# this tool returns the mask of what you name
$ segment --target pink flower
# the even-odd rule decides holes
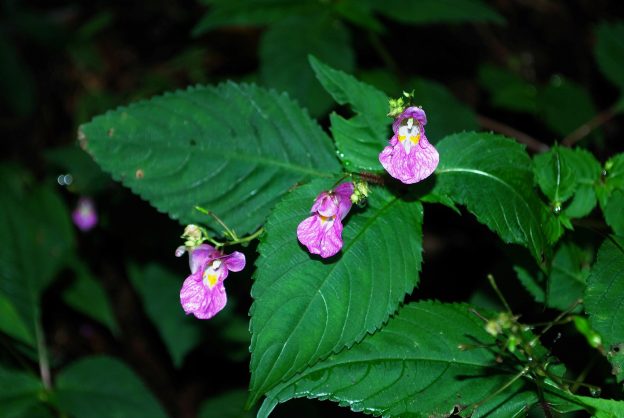
[[[342,232],[343,228],[342,221],[352,207],[351,196],[354,191],[354,185],[350,182],[341,184],[331,191],[321,193],[317,197],[311,209],[312,216],[308,217],[300,223],[297,229],[297,236],[300,243],[307,247],[308,251],[312,254],[317,254],[324,258],[331,257],[341,250],[343,244],[342,237]]]
[[[187,314],[193,313],[198,319],[209,319],[223,309],[227,302],[227,298],[223,282],[227,278],[229,271],[239,272],[245,267],[245,255],[239,252],[226,255],[207,244],[203,244],[189,252],[189,262],[191,273],[184,282],[180,292],[181,305]],[[181,256],[184,251],[176,251],[176,255]]]
[[[423,180],[433,173],[439,162],[439,155],[437,151],[427,140],[424,127],[427,122],[425,111],[418,107],[407,107],[394,121],[392,127],[394,133],[387,147],[379,154],[379,161],[391,176],[407,184],[412,184]]]
[[[93,200],[87,197],[83,197],[79,199],[77,206],[72,213],[72,218],[73,222],[80,230],[85,232],[90,230],[96,226],[98,222],[98,217],[95,206]]]

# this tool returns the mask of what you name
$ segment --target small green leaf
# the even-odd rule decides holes
[[[386,143],[389,137],[388,133],[391,119],[387,117],[388,107],[388,98],[385,94],[373,87],[341,71],[334,69],[311,56],[310,64],[321,84],[337,103],[343,105],[349,104],[356,115],[351,118],[346,119],[334,113],[330,114],[331,128],[338,150],[338,154],[346,168],[352,171],[381,171],[382,168],[377,156]]]
[[[624,222],[622,214],[624,210],[624,154],[617,154],[605,163],[604,176],[603,181],[596,186],[595,190],[597,194],[599,202],[607,223],[613,229],[616,234],[620,235],[624,234]]]
[[[348,72],[354,70],[354,53],[351,47],[349,33],[340,21],[327,14],[321,14],[301,17],[292,17],[271,25],[263,35],[260,41],[260,74],[264,84],[279,91],[286,91],[314,116],[323,115],[332,105],[331,99],[320,87],[308,62],[308,55],[312,54],[332,66]]]
[[[514,266],[513,268],[516,273],[517,278],[528,292],[529,292],[536,302],[540,303],[544,303],[545,299],[545,292],[542,284],[544,281],[544,274],[540,271],[538,271],[533,274],[523,267],[521,266]]]
[[[469,131],[478,129],[476,116],[472,110],[462,103],[443,85],[433,81],[424,79],[414,79],[407,83],[407,91],[414,91],[414,96],[417,104],[423,107],[427,114],[427,118],[428,122],[425,128],[427,137],[430,142],[435,144],[442,138],[451,134],[463,131]]]
[[[367,29],[376,32],[381,32],[385,29],[382,24],[373,14],[373,4],[365,1],[357,0],[342,0],[337,2],[333,3],[333,9],[339,16],[347,21],[364,29]]]
[[[595,48],[595,53],[597,62],[605,77],[620,88],[624,90],[624,73],[622,70],[624,67],[624,22],[620,21],[613,23],[601,23],[597,28],[596,32],[597,42]]]
[[[44,393],[43,385],[36,375],[26,373],[7,369],[0,365],[0,399],[0,418],[20,418],[41,417],[40,412],[44,409],[40,402],[39,396]]]
[[[624,306],[621,301],[624,293],[624,281],[621,274],[624,270],[624,237],[610,237],[604,241],[598,252],[596,261],[587,280],[587,285],[585,293],[585,307],[588,314],[592,328],[602,336],[604,346],[607,352],[607,356],[613,365],[613,372],[619,381],[624,380]]]
[[[104,356],[94,356],[79,360],[62,370],[57,376],[55,396],[60,409],[76,418],[100,418],[106,416],[120,418],[148,417],[153,418],[166,418],[166,414],[156,399],[147,389],[143,383],[125,364],[113,358]]]
[[[221,231],[212,220],[194,209],[198,205],[213,212],[240,235],[255,231],[264,221],[270,210],[281,196],[295,183],[314,177],[330,176],[340,170],[331,141],[318,125],[287,96],[250,85],[238,85],[231,82],[217,86],[194,87],[133,104],[105,114],[82,126],[79,135],[82,143],[104,169],[162,211],[183,223],[206,223]]]
[[[109,330],[115,335],[119,330],[113,310],[106,294],[100,283],[92,276],[86,265],[79,261],[74,261],[73,266],[76,276],[75,280],[71,286],[67,288],[63,295],[64,301],[71,307],[108,327]]]
[[[373,1],[377,11],[391,18],[401,22],[416,24],[441,23],[478,22],[491,22],[500,24],[504,23],[504,18],[498,13],[483,2],[478,0],[386,0],[382,2]]]
[[[533,182],[532,162],[523,147],[514,141],[498,135],[483,133],[462,133],[447,137],[436,145],[440,155],[440,163],[436,171],[434,192],[447,195],[458,204],[465,205],[479,220],[499,235],[504,242],[525,245],[540,264],[548,252],[547,242],[543,230],[544,219],[548,220],[548,214],[532,188]]]
[[[534,169],[537,182],[542,191],[549,200],[560,207],[562,203],[572,196],[575,190],[576,181],[575,172],[569,164],[567,159],[562,157],[560,147],[554,146],[548,151],[541,154],[537,154],[534,158]]]
[[[307,217],[316,195],[333,186],[331,181],[315,181],[294,191],[278,204],[266,224],[266,232],[261,240],[252,294],[255,300],[251,310],[252,351],[251,368],[251,403],[283,380],[289,378],[307,366],[359,340],[368,332],[373,332],[396,310],[406,294],[418,283],[421,260],[421,239],[422,207],[419,202],[406,202],[378,187],[372,190],[365,210],[352,209],[351,213],[344,221],[342,252],[332,258],[323,260],[311,255],[298,243],[296,233],[297,225]],[[275,263],[275,256],[279,256],[281,263]]]
[[[497,107],[509,110],[522,112],[535,113],[537,109],[537,88],[517,75],[507,70],[489,65],[482,65],[479,70],[479,81],[485,88],[490,93],[492,104]]]
[[[240,390],[235,390],[223,393],[213,397],[203,402],[200,407],[198,415],[198,418],[252,418],[256,415],[251,411],[246,411],[244,408],[248,394],[247,390],[242,389]]]
[[[349,349],[333,355],[304,370],[290,379],[279,384],[269,393],[257,416],[266,418],[276,404],[298,397],[329,399],[355,411],[383,417],[412,417],[449,416],[457,405],[466,408],[464,415],[472,412],[474,403],[486,401],[472,416],[483,416],[494,410],[520,410],[514,395],[522,385],[512,385],[500,395],[486,400],[513,376],[497,366],[494,351],[484,348],[461,350],[460,345],[487,344],[492,342],[492,337],[486,333],[483,322],[472,313],[467,305],[455,305],[432,302],[420,302],[406,305],[380,330]],[[524,400],[534,401],[535,397],[522,396]]]
[[[311,14],[313,15],[322,11],[322,6],[318,1],[310,0],[257,0],[253,1],[243,0],[208,0],[204,2],[210,4],[210,9],[194,28],[192,32],[193,36],[198,36],[213,29],[226,26],[261,26],[266,25],[280,21],[294,15],[306,16]]]
[[[572,243],[563,243],[554,256],[549,277],[548,292],[548,296],[547,300],[548,306],[562,310],[570,308],[573,303],[582,298],[586,285],[587,278],[589,274],[592,257],[591,253]]]
[[[538,96],[538,109],[539,113],[544,119],[547,125],[558,135],[565,136],[596,115],[596,109],[591,98],[585,89],[580,85],[572,81],[559,76],[555,76],[548,85],[539,91]]]
[[[579,148],[571,149],[559,147],[558,150],[560,155],[575,174],[575,190],[572,198],[564,207],[563,214],[571,218],[580,218],[586,216],[594,209],[597,201],[595,187],[600,181],[602,171],[599,163],[593,155],[586,150]]]
[[[174,364],[177,368],[182,365],[185,356],[201,339],[201,330],[193,317],[185,315],[180,305],[179,294],[184,277],[180,277],[156,264],[150,264],[142,268],[133,265],[129,270],[131,280],[140,296],[147,314],[158,330],[171,355]]]

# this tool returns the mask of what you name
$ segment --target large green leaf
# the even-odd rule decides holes
[[[156,264],[150,264],[142,268],[133,265],[129,270],[131,280],[142,300],[146,312],[158,330],[171,355],[175,366],[180,368],[186,354],[200,341],[201,331],[194,317],[186,316],[179,303],[179,293],[184,277],[180,277]]]
[[[620,89],[624,89],[624,73],[622,70],[624,67],[624,22],[620,21],[615,23],[603,23],[599,25],[596,31],[597,41],[595,49],[596,58],[600,68],[605,76],[613,83],[617,85]]]
[[[401,22],[417,24],[436,23],[473,22],[485,22],[504,23],[503,17],[490,7],[480,0],[386,0],[382,2],[373,0],[373,3],[379,12],[389,17],[397,20]]]
[[[119,330],[111,304],[105,291],[101,284],[93,277],[87,266],[78,261],[73,261],[73,267],[76,275],[75,280],[70,287],[66,289],[63,295],[64,301],[70,306],[76,310],[105,325],[112,333],[117,334]]]
[[[547,253],[547,244],[543,229],[543,224],[548,215],[533,189],[533,181],[532,162],[522,146],[512,140],[498,135],[483,133],[462,133],[447,137],[438,143],[437,148],[440,154],[440,163],[436,171],[436,183],[434,191],[439,194],[446,195],[458,204],[462,204],[482,222],[499,235],[504,242],[525,245],[540,263]]]
[[[118,360],[104,356],[95,356],[79,360],[62,370],[57,376],[55,396],[60,409],[76,418],[99,418],[103,417],[130,418],[140,417],[163,418],[167,416],[155,397],[150,393],[138,377],[124,364]]]
[[[216,86],[195,87],[161,96],[104,114],[80,128],[79,136],[83,145],[103,168],[162,211],[184,223],[202,222],[209,223],[210,219],[194,210],[196,204],[213,211],[229,226],[241,234],[249,233],[260,226],[280,196],[296,183],[311,177],[326,176],[339,170],[331,141],[318,125],[287,96],[250,85],[238,85],[230,82]]]
[[[7,369],[0,366],[0,405],[0,418],[20,418],[41,417],[39,413],[43,408],[40,402],[40,396],[44,393],[44,389],[40,380],[34,375]]]
[[[448,416],[457,407],[467,413],[473,410],[472,404],[484,401],[512,377],[510,372],[496,366],[494,351],[486,348],[462,350],[459,345],[488,344],[494,340],[485,331],[483,322],[472,313],[467,305],[454,305],[435,302],[419,302],[405,306],[377,333],[367,336],[363,341],[308,368],[270,391],[259,413],[259,417],[266,417],[277,403],[301,396],[332,400],[355,411],[386,417],[415,417]],[[517,382],[499,396],[495,396],[476,410],[473,416],[482,416],[493,409],[521,411],[536,400],[535,396],[521,396],[519,401],[512,396],[522,387],[522,382]]]
[[[563,206],[563,214],[571,218],[579,218],[588,215],[596,205],[597,200],[594,188],[599,182],[601,178],[601,166],[594,156],[589,152],[580,148],[571,149],[559,147],[558,151],[561,158],[566,160],[566,164],[574,171],[575,182],[574,193],[572,198],[569,203]]]
[[[410,292],[418,282],[421,259],[421,235],[422,207],[419,202],[406,202],[382,189],[373,188],[367,209],[362,211],[355,209],[345,220],[343,252],[326,261],[310,255],[297,241],[296,231],[298,223],[308,216],[316,194],[331,187],[331,182],[316,181],[294,191],[277,205],[266,226],[266,233],[259,247],[259,257],[252,294],[255,300],[252,310],[251,402],[255,401],[281,381],[289,378],[307,366],[359,340],[368,332],[373,332],[396,310],[406,293]]]
[[[472,110],[462,103],[443,85],[433,81],[419,78],[412,80],[406,84],[406,91],[413,91],[417,104],[423,107],[427,114],[427,118],[428,122],[425,128],[427,137],[430,142],[435,144],[444,137],[456,132],[476,130],[478,127],[475,114]]]
[[[614,366],[613,371],[619,381],[624,380],[624,299],[624,281],[622,277],[624,270],[624,237],[610,237],[603,243],[598,252],[596,261],[587,280],[587,287],[585,293],[585,308],[588,313],[592,328],[602,336],[603,343],[607,351],[607,356]]]
[[[620,400],[616,400],[581,396],[575,396],[575,400],[586,406],[594,418],[619,418],[624,416],[624,401]]]
[[[311,56],[310,64],[321,84],[337,103],[343,105],[349,104],[356,115],[348,120],[333,112],[330,116],[332,133],[337,145],[339,156],[348,170],[382,171],[378,158],[379,153],[387,142],[391,119],[387,118],[388,106],[388,98],[385,94],[373,87],[358,80],[354,77],[341,71],[334,69]]]
[[[40,313],[40,296],[44,289],[48,286],[64,263],[74,243],[73,231],[66,208],[58,196],[46,187],[37,187],[19,192],[12,190],[9,184],[3,182],[0,188],[2,195],[2,203],[0,207],[0,239],[6,244],[0,254],[0,294],[10,302],[12,312],[18,314],[21,324],[12,324],[26,329],[21,329],[23,341],[34,341],[35,331],[35,323]],[[9,319],[5,318],[0,323]]]
[[[206,14],[193,29],[193,35],[198,36],[212,29],[225,26],[244,26],[267,25],[281,20],[293,15],[301,15],[303,16],[317,13],[322,10],[322,6],[318,1],[312,0],[256,0],[252,1],[246,0],[205,0],[204,2],[210,5],[210,9]]]
[[[308,61],[308,54],[312,54],[335,67],[348,72],[352,71],[354,67],[354,54],[351,47],[349,33],[343,25],[328,14],[321,14],[317,16],[294,17],[283,20],[271,26],[264,34],[260,42],[260,73],[263,83],[280,91],[286,91],[304,107],[308,109],[312,115],[317,116],[326,112],[331,106],[332,100],[323,90],[316,79]]]

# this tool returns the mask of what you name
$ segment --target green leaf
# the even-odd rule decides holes
[[[585,405],[594,418],[619,418],[624,416],[624,401],[582,396],[575,396],[575,399]]]
[[[538,111],[546,123],[553,131],[559,135],[564,136],[570,133],[576,129],[583,123],[589,120],[596,115],[596,109],[591,98],[585,89],[580,85],[576,83],[559,76],[555,76],[548,85],[538,92]]]
[[[624,67],[624,22],[621,21],[613,23],[601,23],[597,28],[596,32],[597,42],[594,50],[599,67],[602,71],[606,78],[616,85],[621,89],[624,89],[624,74],[622,70]]]
[[[585,294],[585,307],[588,314],[592,328],[602,336],[604,346],[608,353],[607,356],[613,365],[613,372],[619,381],[624,380],[624,306],[621,301],[624,293],[624,282],[621,275],[624,270],[624,237],[610,237],[604,241],[598,252],[596,261],[588,278]]]
[[[73,266],[76,276],[74,281],[71,286],[66,289],[63,295],[63,299],[69,306],[106,326],[113,334],[117,334],[119,330],[111,304],[105,291],[99,282],[94,278],[86,265],[79,261],[74,261]]]
[[[342,18],[359,27],[376,32],[383,32],[384,28],[382,23],[373,15],[373,4],[359,0],[342,0],[333,3],[333,10]]]
[[[537,111],[537,88],[517,75],[507,70],[489,65],[482,65],[479,70],[479,81],[489,93],[491,97],[492,104],[496,107],[514,111],[533,113]]]
[[[261,225],[276,202],[293,184],[315,176],[328,176],[340,169],[335,157],[331,141],[318,125],[287,96],[250,85],[230,83],[215,86],[195,87],[161,96],[107,113],[82,126],[79,133],[83,145],[103,168],[157,208],[183,223],[207,223],[217,228],[210,218],[197,212],[194,207],[198,205],[215,213],[231,228],[242,235],[254,231]]]
[[[198,36],[213,29],[225,26],[261,26],[280,21],[294,15],[304,16],[318,13],[322,10],[322,6],[319,2],[312,0],[256,0],[252,1],[246,0],[210,0],[206,1],[212,7],[193,29],[192,36]]]
[[[532,189],[533,181],[532,163],[523,147],[514,141],[498,135],[483,133],[462,133],[447,137],[438,143],[437,148],[440,154],[440,163],[436,171],[434,192],[449,196],[456,203],[464,205],[483,223],[499,235],[504,242],[525,245],[539,263],[546,256],[548,251],[546,238],[543,231],[544,219],[548,217],[543,206]]]
[[[565,201],[572,196],[575,190],[576,180],[575,174],[576,172],[569,164],[567,159],[561,156],[562,150],[560,146],[555,146],[546,152],[541,154],[537,154],[534,158],[534,169],[537,182],[545,196],[553,203],[560,206]]]
[[[620,190],[619,189],[613,191],[606,204],[603,208],[606,223],[610,226],[617,235],[624,235],[624,189]]]
[[[398,21],[413,24],[442,23],[477,22],[491,22],[500,24],[504,23],[504,18],[494,10],[479,0],[386,0],[383,2],[373,2],[378,12]]]
[[[518,279],[524,287],[531,295],[536,302],[540,303],[544,303],[545,299],[545,292],[542,283],[545,279],[544,278],[544,274],[540,271],[534,272],[537,274],[533,274],[523,267],[521,266],[514,266],[513,268],[515,272]]]
[[[297,225],[307,216],[317,194],[332,187],[331,181],[315,181],[309,185],[296,189],[277,205],[266,226],[266,233],[261,241],[252,295],[255,300],[251,310],[252,346],[250,398],[252,403],[282,380],[287,379],[314,362],[359,340],[368,332],[373,332],[395,311],[405,295],[418,283],[422,248],[421,239],[422,207],[419,202],[405,202],[384,189],[374,188],[371,192],[368,207],[362,211],[356,209],[345,219],[343,235],[344,243],[341,253],[331,259],[323,260],[311,255],[298,243],[296,233]],[[275,263],[276,255],[282,262]]]
[[[147,417],[154,418],[166,418],[166,414],[156,399],[147,389],[141,380],[124,364],[118,360],[104,356],[94,356],[79,360],[62,370],[57,376],[55,397],[60,409],[76,418],[100,418],[106,416],[121,418]]]
[[[277,403],[298,397],[329,399],[358,412],[387,417],[421,417],[450,415],[457,404],[466,409],[463,413],[471,413],[472,404],[483,401],[506,383],[512,376],[497,367],[493,351],[486,349],[460,350],[460,344],[488,344],[494,340],[485,331],[483,322],[472,313],[467,305],[454,305],[435,302],[420,302],[406,305],[380,330],[349,349],[329,357],[310,367],[271,390],[259,412],[258,417],[266,417]],[[521,409],[513,397],[521,385],[516,384],[478,408],[473,416],[482,416],[492,410],[506,409],[506,402],[512,402],[514,412]]]
[[[35,322],[39,316],[41,294],[54,278],[63,265],[74,244],[73,231],[66,208],[58,196],[47,187],[39,187],[24,189],[24,193],[16,193],[9,184],[1,183],[0,190],[3,199],[0,208],[0,240],[6,244],[0,254],[0,294],[11,302],[12,307],[19,316],[21,323],[27,328],[30,342],[35,334]]]
[[[572,243],[563,243],[555,255],[553,261],[549,278],[547,303],[549,307],[565,310],[571,307],[573,303],[582,298],[586,285],[587,278],[589,274],[593,255],[589,252]]]
[[[240,390],[234,390],[220,394],[205,401],[201,404],[198,415],[198,418],[253,418],[255,414],[251,411],[244,410],[245,402],[247,398],[248,394],[247,390],[242,389]]]
[[[179,300],[179,293],[184,277],[180,277],[156,264],[150,264],[142,268],[133,265],[129,270],[131,280],[140,296],[147,314],[158,330],[171,355],[174,364],[177,368],[182,365],[185,355],[200,341],[201,331],[193,317],[186,316],[181,307]]]
[[[45,392],[43,386],[37,376],[22,372],[7,369],[0,366],[0,397],[0,418],[22,418],[39,417],[39,413],[43,409],[40,403],[39,397]]]
[[[0,331],[17,340],[25,343],[31,346],[35,345],[34,335],[32,333],[32,327],[26,324],[16,309],[8,298],[1,293],[0,294]]]
[[[567,205],[563,206],[563,214],[571,218],[580,218],[586,216],[595,208],[597,200],[594,186],[600,182],[602,169],[599,163],[591,153],[583,149],[579,148],[572,149],[559,147],[558,151],[560,155],[574,173],[575,180],[574,195]]]
[[[425,127],[427,138],[431,143],[437,143],[440,139],[453,133],[469,130],[475,130],[479,128],[476,120],[476,116],[472,110],[462,103],[443,85],[433,81],[424,79],[414,79],[407,83],[407,91],[414,91],[414,96],[418,104],[426,111],[428,123]]]
[[[348,120],[335,113],[330,114],[331,128],[338,150],[338,154],[346,168],[353,171],[382,171],[378,158],[378,154],[383,148],[389,138],[388,132],[391,120],[387,117],[388,107],[388,98],[385,94],[373,87],[341,71],[332,68],[310,55],[310,64],[321,84],[340,106],[349,104],[356,115]]]
[[[331,99],[320,87],[308,62],[308,55],[312,54],[332,66],[348,72],[354,70],[354,54],[350,44],[350,38],[349,33],[342,23],[327,14],[321,14],[316,16],[294,17],[283,20],[271,26],[263,35],[260,41],[260,74],[264,84],[279,91],[286,91],[304,107],[308,109],[313,116],[323,115],[332,105]]]

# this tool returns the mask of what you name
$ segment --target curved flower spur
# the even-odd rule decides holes
[[[413,106],[402,108],[403,100],[391,101],[391,107],[395,106],[395,110],[391,110],[390,115],[394,115],[397,111],[396,106],[402,110],[392,125],[393,135],[388,144],[379,155],[379,160],[382,165],[391,176],[406,184],[412,184],[423,180],[433,173],[439,162],[439,155],[437,151],[427,140],[424,127],[427,123],[426,112],[420,107]]]

